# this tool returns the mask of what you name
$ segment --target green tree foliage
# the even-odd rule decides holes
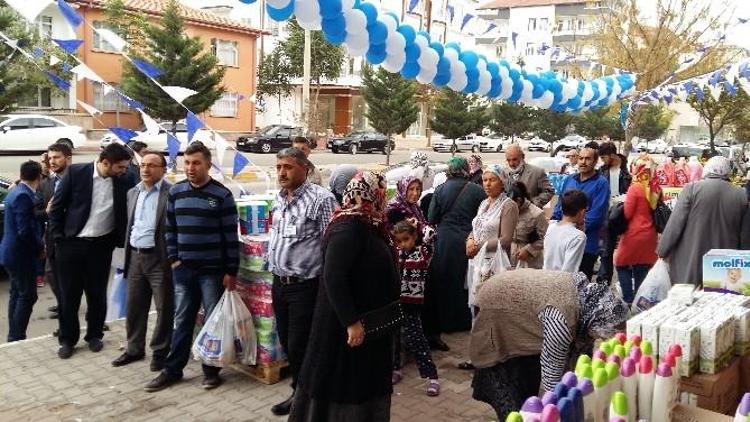
[[[291,76],[291,67],[287,58],[283,53],[281,49],[277,46],[273,51],[264,57],[258,69],[258,83],[256,93],[258,99],[269,97],[277,99],[279,108],[281,109],[282,99],[288,96],[292,89]]]
[[[204,48],[202,41],[197,37],[188,37],[185,33],[185,23],[180,14],[180,7],[176,0],[171,0],[158,23],[146,25],[143,30],[145,50],[140,54],[133,54],[134,58],[142,59],[153,64],[164,73],[156,79],[164,86],[179,86],[189,88],[199,92],[183,101],[184,105],[194,113],[198,114],[210,108],[224,93],[225,89],[221,84],[226,69],[218,65],[218,61],[214,54],[203,52]],[[123,91],[132,98],[142,103],[147,107],[150,114],[156,118],[172,122],[173,126],[187,115],[185,109],[131,64],[126,61],[122,86]]]
[[[128,9],[123,0],[105,0],[104,5],[104,11],[106,26],[111,30],[129,43],[129,49],[130,53],[141,52],[146,48],[143,30],[148,24],[148,19],[144,13],[138,13]]]
[[[625,136],[619,117],[619,107],[614,107],[603,108],[590,111],[583,113],[575,118],[574,123],[579,134],[590,139],[600,139],[607,137],[612,140],[623,141]]]
[[[566,136],[570,125],[574,122],[575,116],[568,113],[560,113],[549,110],[538,109],[533,111],[531,119],[532,121],[532,129],[536,135],[550,143],[551,149],[551,153],[554,153],[554,142]]]
[[[417,86],[414,82],[406,80],[397,73],[390,73],[381,68],[374,70],[369,66],[364,66],[362,76],[363,80],[362,93],[368,107],[366,114],[371,126],[381,133],[387,136],[390,143],[391,135],[405,132],[418,118],[419,109],[415,97]],[[386,165],[390,165],[390,148],[388,148]]]
[[[673,112],[661,105],[651,104],[642,108],[640,119],[633,124],[633,135],[645,140],[653,140],[662,137],[670,125],[673,117]]]
[[[482,105],[475,96],[467,96],[462,93],[456,92],[448,88],[443,88],[440,92],[435,103],[434,114],[431,124],[432,129],[446,138],[454,140],[458,138],[481,130],[487,122],[487,110],[486,106]]]
[[[489,108],[489,126],[491,130],[502,135],[511,137],[512,140],[523,133],[531,130],[533,109],[519,103],[496,102]]]
[[[711,95],[708,86],[704,90],[703,99],[698,99],[695,93],[688,98],[688,102],[692,108],[698,112],[701,118],[707,126],[709,131],[710,150],[715,151],[715,145],[714,141],[717,134],[721,132],[725,127],[729,127],[741,121],[750,107],[750,97],[741,89],[737,89],[737,93],[733,96],[722,90],[720,95],[718,101]]]
[[[340,76],[345,55],[343,48],[329,43],[325,40],[321,31],[311,31],[311,84],[314,89],[314,96],[309,104],[307,120],[308,126],[312,131],[317,132],[326,129],[318,117],[318,100],[323,79],[334,80]],[[304,53],[304,29],[293,19],[288,22],[288,38],[279,44],[281,50],[288,60],[290,65],[290,77],[303,77]]]

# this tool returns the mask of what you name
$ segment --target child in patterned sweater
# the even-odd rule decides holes
[[[434,229],[426,225],[423,230],[421,243],[418,243],[419,234],[417,226],[406,220],[397,223],[393,229],[393,234],[398,250],[401,274],[401,301],[403,305],[405,317],[401,329],[401,334],[407,350],[414,355],[421,378],[428,378],[427,389],[427,396],[437,396],[440,392],[440,386],[437,373],[437,369],[432,359],[428,342],[422,328],[421,313],[421,308],[424,302],[424,294],[429,265],[433,255],[433,247]],[[403,379],[400,347],[396,347],[392,380],[394,385]]]

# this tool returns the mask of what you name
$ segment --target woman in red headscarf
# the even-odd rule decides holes
[[[623,298],[628,304],[633,301],[635,293],[656,261],[657,234],[653,219],[653,212],[661,195],[661,189],[655,174],[656,164],[650,156],[641,156],[635,163],[635,176],[631,185],[627,192],[624,205],[624,211],[628,224],[627,229],[620,239],[619,245],[614,256],[614,260],[623,294]]]

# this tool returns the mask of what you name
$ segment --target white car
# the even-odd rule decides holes
[[[470,134],[465,136],[457,138],[455,141],[451,139],[443,139],[433,142],[433,151],[438,152],[480,152],[480,142],[486,138],[472,134]]]
[[[42,115],[8,115],[0,116],[0,151],[46,151],[50,145],[57,142],[66,144],[72,149],[83,146],[86,141],[86,137],[82,128],[78,126],[73,126],[55,118]]]
[[[556,157],[535,157],[530,159],[529,163],[540,168],[544,169],[546,173],[551,174],[555,174],[560,173],[561,168],[567,163],[569,162],[568,158],[555,156]]]
[[[168,154],[167,134],[165,130],[161,129],[158,134],[149,134],[144,131],[136,132],[138,135],[130,140],[134,141],[144,142],[149,150],[160,152],[164,154]],[[187,128],[185,123],[182,121],[177,123],[176,128],[176,137],[180,142],[180,146],[179,153],[184,153],[188,145],[187,136]],[[194,136],[191,142],[199,141],[203,142],[209,149],[214,149],[215,145],[211,132],[204,129],[199,129]],[[110,131],[101,138],[101,149],[105,148],[109,143],[121,140]],[[161,123],[162,127],[170,131],[171,123]]]
[[[546,141],[540,138],[536,137],[528,142],[527,151],[533,151],[550,152],[550,144]]]
[[[511,139],[497,134],[493,134],[479,141],[481,152],[502,152],[512,143]]]
[[[559,148],[561,145],[564,150],[579,149],[583,147],[588,141],[583,137],[579,135],[569,135],[557,141],[557,145]]]
[[[649,153],[654,154],[664,154],[668,148],[668,144],[662,139],[656,139],[651,141],[646,144],[646,149]]]

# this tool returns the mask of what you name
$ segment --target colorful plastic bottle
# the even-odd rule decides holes
[[[640,347],[642,339],[641,336],[637,335],[632,335],[630,338],[630,339],[636,347]]]
[[[620,356],[616,354],[612,354],[608,359],[608,362],[612,362],[618,365],[622,364],[621,363],[621,358]]]
[[[638,418],[648,420],[651,414],[652,407],[654,379],[653,366],[653,361],[651,356],[642,356],[639,364],[638,387]]]
[[[578,422],[575,418],[576,416],[574,403],[568,398],[564,397],[559,400],[557,406],[559,413],[560,422]]]
[[[640,347],[633,347],[630,352],[630,356],[635,362],[637,364],[639,363],[642,355],[642,351],[641,351]]]
[[[578,387],[574,387],[569,390],[567,398],[573,402],[575,410],[575,422],[585,421],[585,415],[583,397],[583,393]]]
[[[606,365],[606,361],[598,359],[594,359],[591,364],[592,369],[594,372],[595,375],[597,369],[604,369],[605,365]]]
[[[618,356],[621,358],[623,358],[627,356],[627,354],[624,346],[619,344],[615,346],[613,350],[613,354]]]
[[[675,358],[676,363],[675,367],[677,376],[681,375],[682,362],[682,358],[683,354],[681,346],[677,344],[672,344],[669,349],[669,353]]]
[[[620,345],[624,344],[627,339],[627,337],[625,333],[623,332],[617,332],[613,338],[617,340]]]
[[[603,368],[599,368],[594,371],[594,376],[593,380],[595,401],[595,422],[605,422],[607,419],[607,413],[609,405],[610,390],[607,385],[608,379],[607,371]]]
[[[605,366],[608,378],[608,387],[610,390],[610,394],[621,389],[620,368],[618,364],[613,362],[608,362]]]
[[[569,371],[564,374],[561,381],[564,384],[569,388],[577,387],[578,383],[578,378],[575,373]]]
[[[563,398],[567,396],[569,390],[568,386],[561,382],[555,386],[554,392],[558,398],[558,401]]]
[[[581,391],[583,403],[584,417],[584,422],[595,422],[596,404],[596,400],[594,392],[593,380],[586,378],[579,381],[578,389]]]
[[[632,340],[626,340],[623,345],[625,349],[626,353],[628,353],[629,355],[630,352],[635,346]]]
[[[581,368],[585,365],[590,365],[591,363],[591,358],[587,355],[580,355],[577,360],[575,371],[576,375],[580,377],[581,375]]]
[[[558,400],[558,395],[551,391],[548,391],[543,394],[541,401],[541,403],[545,406],[549,404],[556,404]]]
[[[556,405],[550,404],[544,406],[541,416],[540,422],[560,422],[560,412]]]
[[[633,422],[636,420],[638,395],[637,393],[638,389],[638,376],[636,372],[636,363],[632,358],[628,357],[623,360],[623,363],[620,369],[620,373],[622,378],[622,390],[626,395],[630,409],[628,420],[629,422]]]
[[[750,421],[750,392],[744,394],[740,402],[734,417],[734,422],[746,422]]]
[[[609,355],[604,351],[600,349],[598,349],[593,352],[593,359],[591,360],[597,360],[606,361]]]
[[[506,418],[505,422],[524,422],[523,416],[518,412],[510,412]]]
[[[609,409],[609,415],[610,421],[617,418],[620,418],[626,421],[630,420],[629,413],[629,405],[626,394],[621,391],[615,391],[612,395],[612,397]]]
[[[643,355],[652,356],[653,356],[653,346],[651,342],[647,340],[643,340],[640,347]]]
[[[673,404],[673,374],[672,369],[668,363],[661,363],[658,367],[656,373],[653,390],[653,399],[651,416],[650,421],[655,422],[667,422],[671,420],[671,415]]]
[[[538,419],[541,415],[544,406],[538,396],[533,396],[526,399],[526,400],[521,408],[520,413],[524,420],[526,421],[530,420],[535,417]]]
[[[612,353],[612,344],[608,341],[601,343],[598,349],[599,350],[603,352],[608,356]],[[605,359],[603,360],[606,360],[606,356]]]

